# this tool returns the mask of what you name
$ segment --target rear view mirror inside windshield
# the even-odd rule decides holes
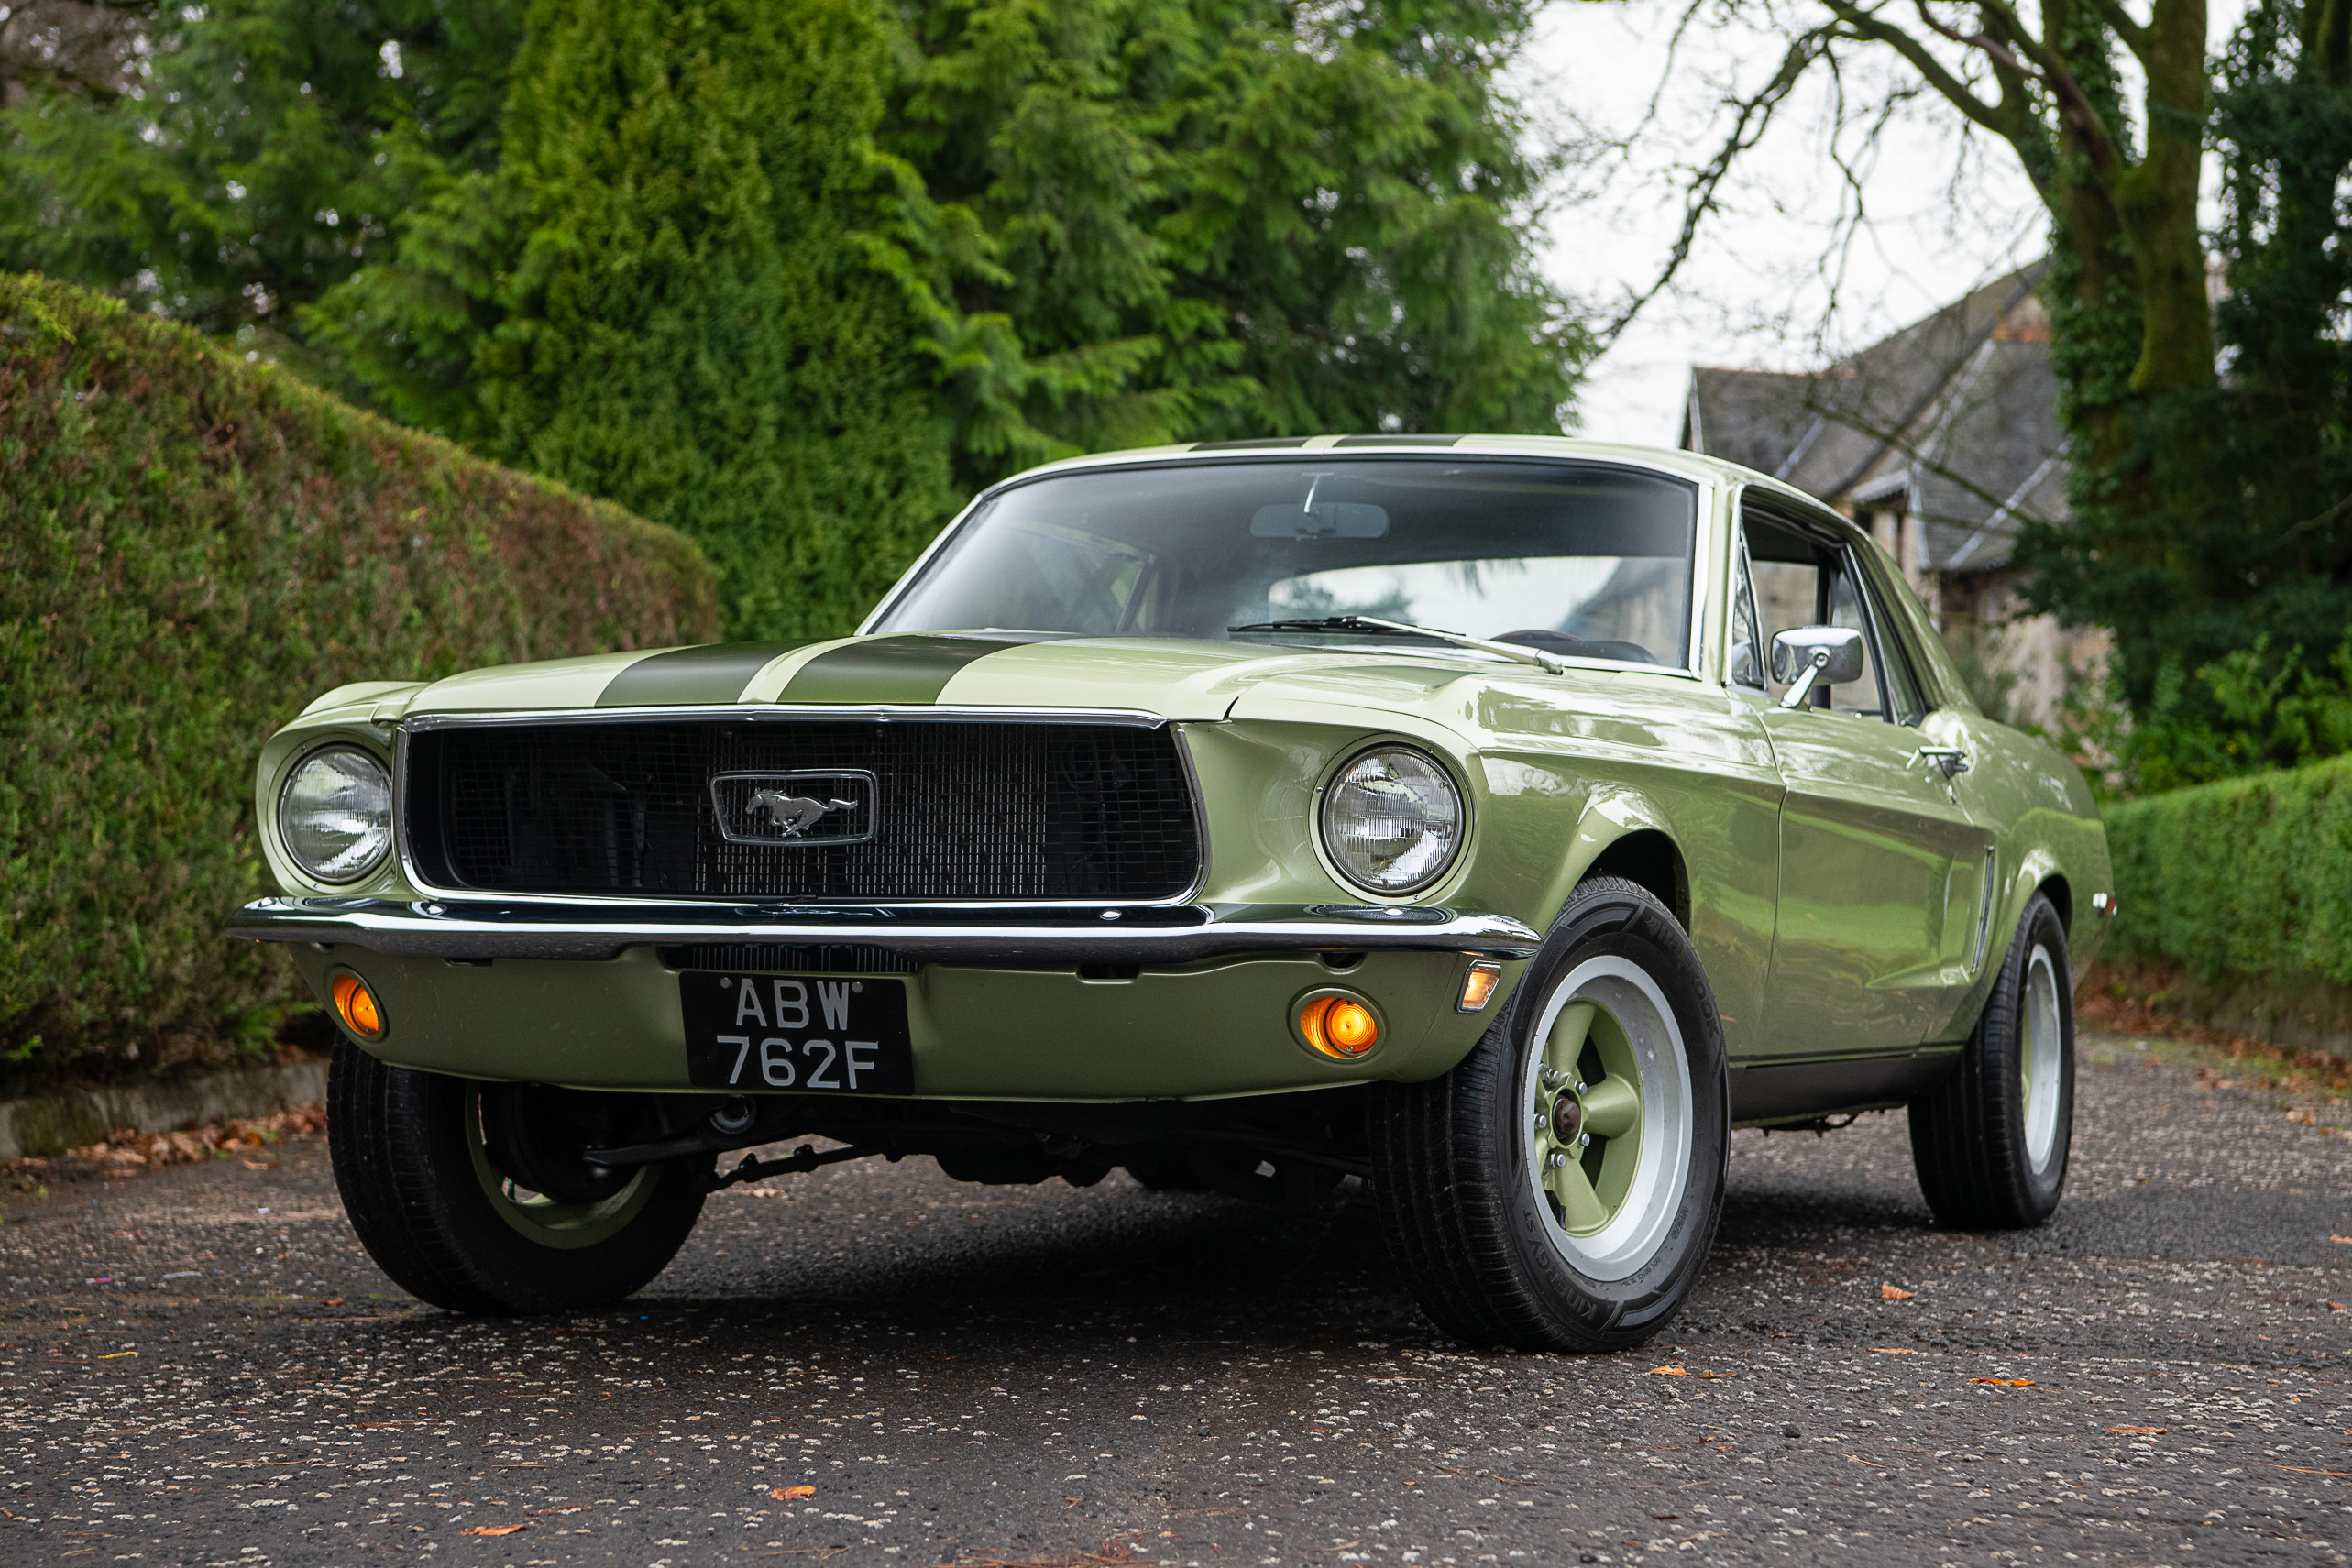
[[[1372,503],[1311,500],[1302,505],[1278,503],[1258,508],[1253,515],[1249,533],[1255,538],[1306,540],[1332,538],[1368,539],[1383,537],[1388,532],[1390,520],[1387,509]]]

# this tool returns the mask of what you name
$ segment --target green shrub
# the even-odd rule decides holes
[[[240,363],[200,336],[49,280],[0,274],[0,1083],[157,1071],[264,1051],[297,992],[291,970],[275,952],[225,938],[222,919],[233,904],[268,890],[250,802],[254,760],[265,736],[327,687],[355,679],[430,677],[484,663],[698,640],[717,620],[713,580],[697,547],[668,530],[353,410],[281,373]]]
[[[2120,908],[2107,958],[2174,967],[2201,984],[2266,985],[2285,996],[2323,984],[2352,985],[2352,759],[2339,759],[2296,770],[2238,778],[2109,805],[2105,812]]]

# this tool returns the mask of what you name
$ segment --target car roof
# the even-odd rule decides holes
[[[1005,486],[1054,474],[1099,467],[1181,461],[1207,456],[1272,457],[1321,453],[1367,457],[1441,454],[1486,456],[1529,456],[1626,463],[1720,485],[1758,484],[1796,499],[1810,500],[1803,493],[1738,465],[1681,449],[1533,435],[1328,435],[1192,443],[1089,454],[1039,466],[999,482]]]

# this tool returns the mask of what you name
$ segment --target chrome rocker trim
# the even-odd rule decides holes
[[[882,948],[908,960],[972,963],[1167,963],[1250,953],[1387,950],[1441,951],[1510,959],[1529,957],[1542,945],[1537,932],[1510,916],[1419,906],[1206,905],[1085,913],[1048,906],[962,911],[897,907],[741,907],[687,910],[668,906],[512,905],[491,902],[274,896],[246,905],[228,922],[231,936],[254,940],[355,946],[388,955],[466,959],[610,959],[629,947],[706,944],[855,945]]]

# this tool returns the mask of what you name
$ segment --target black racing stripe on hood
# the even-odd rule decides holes
[[[948,682],[965,666],[990,654],[1039,642],[1060,640],[1069,634],[993,633],[962,635],[921,634],[883,637],[833,648],[808,660],[793,675],[776,699],[783,703],[923,704],[936,702]]]
[[[807,639],[791,641],[701,645],[649,655],[618,671],[599,695],[595,706],[601,707],[706,705],[735,703],[753,676],[775,658],[818,640]]]

